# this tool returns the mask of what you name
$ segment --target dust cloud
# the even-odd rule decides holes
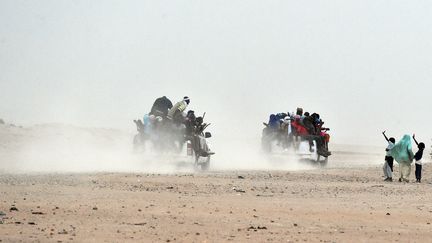
[[[136,133],[132,130],[126,131],[116,129],[83,127],[60,124],[48,124],[25,127],[13,126],[6,124],[0,126],[0,171],[8,173],[32,173],[36,172],[65,173],[107,172],[188,173],[200,171],[194,168],[192,158],[186,155],[185,151],[177,154],[173,153],[158,153],[152,150],[151,145],[147,145],[145,151],[137,152],[133,150],[133,137]],[[221,137],[216,136],[209,139],[210,148],[217,153],[212,157],[210,171],[245,170],[301,170],[315,168],[309,164],[299,162],[295,157],[279,156],[271,156],[260,153],[260,136],[247,138]]]

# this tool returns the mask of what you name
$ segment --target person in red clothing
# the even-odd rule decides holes
[[[291,122],[292,127],[296,130],[295,131],[296,136],[304,136],[309,135],[308,130],[303,126],[298,122],[300,121],[295,120]]]
[[[313,121],[314,117],[310,116],[305,116],[304,120],[303,118],[304,127],[297,119],[292,122],[292,127],[294,128],[296,137],[299,136],[309,141],[310,145],[310,150],[312,153],[312,149],[313,141],[315,140],[317,148],[317,153],[322,156],[327,157],[332,154],[325,148],[325,137],[321,136],[321,132],[320,130],[317,134],[317,130]]]

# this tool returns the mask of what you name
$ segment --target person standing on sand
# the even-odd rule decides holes
[[[395,139],[393,137],[389,138],[388,139],[385,133],[386,131],[381,132],[388,143],[388,145],[385,151],[386,151],[385,161],[384,163],[383,170],[385,178],[384,181],[392,181],[393,164],[394,160],[393,158],[390,154],[390,150],[394,147],[395,143]]]
[[[422,160],[423,152],[425,148],[425,144],[422,142],[418,143],[416,139],[415,140],[415,135],[414,133],[412,137],[418,147],[418,150],[414,156],[415,162],[415,170],[416,182],[420,183],[421,181],[422,162]]]
[[[393,148],[389,150],[390,154],[399,164],[400,171],[400,175],[399,182],[409,182],[409,177],[411,170],[411,164],[413,160],[414,156],[412,149],[411,139],[409,135],[404,135],[402,139],[397,143],[395,145]]]

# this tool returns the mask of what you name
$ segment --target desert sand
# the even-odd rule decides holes
[[[421,242],[432,240],[432,176],[430,163],[424,165],[424,178],[422,183],[383,182],[379,153],[369,155],[352,151],[352,147],[342,145],[335,151],[326,168],[314,167],[297,170],[275,169],[270,170],[216,169],[206,172],[181,171],[166,173],[147,172],[117,171],[111,166],[109,172],[98,172],[68,171],[72,166],[63,171],[37,171],[35,165],[28,170],[3,165],[13,162],[23,150],[22,140],[17,139],[21,128],[8,128],[2,130],[1,148],[0,199],[0,242],[125,242],[129,241],[146,242],[266,242]],[[37,132],[33,129],[26,131],[36,136]],[[395,179],[398,172],[395,165]],[[410,178],[414,181],[413,171]]]

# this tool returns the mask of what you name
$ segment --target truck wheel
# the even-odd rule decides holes
[[[204,171],[208,171],[210,167],[210,156],[208,156],[206,160],[206,162],[202,163],[201,166],[201,170]]]
[[[261,142],[262,142],[262,150],[267,153],[271,153],[272,149],[272,145],[270,140],[267,138],[263,138]]]
[[[322,161],[320,161],[320,165],[323,167],[326,167],[328,163],[328,157],[324,157],[326,158]]]
[[[141,139],[140,134],[136,134],[133,138],[133,148],[134,152],[139,152],[143,150],[144,148],[144,144],[142,140],[141,142]]]

